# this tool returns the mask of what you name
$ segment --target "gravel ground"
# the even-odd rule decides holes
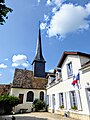
[[[31,112],[33,113],[22,114],[18,114],[14,115],[15,119],[12,119],[12,115],[10,115],[0,116],[0,120],[77,120],[72,118],[67,117],[67,118],[57,114],[45,112]]]

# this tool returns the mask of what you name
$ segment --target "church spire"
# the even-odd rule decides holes
[[[45,62],[44,58],[42,54],[42,50],[41,39],[41,35],[40,26],[39,24],[39,29],[37,41],[36,52],[35,58],[34,58],[33,62],[36,61],[38,61]],[[32,64],[33,64],[33,63],[32,62]]]
[[[41,38],[40,24],[39,27],[37,42],[36,51],[35,57],[32,63],[33,67],[33,71],[34,77],[41,77],[45,78],[45,65],[46,61],[44,59],[42,52]]]

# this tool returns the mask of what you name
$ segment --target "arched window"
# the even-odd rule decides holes
[[[42,90],[40,93],[40,100],[44,100],[44,92]]]
[[[33,102],[34,98],[34,93],[31,91],[30,90],[27,94],[27,102]]]

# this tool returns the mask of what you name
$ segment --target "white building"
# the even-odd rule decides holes
[[[47,97],[48,111],[51,112],[59,113],[60,114],[65,115],[65,113],[69,115],[71,117],[76,118],[82,120],[90,120],[90,54],[87,54],[79,52],[64,52],[58,64],[57,69],[54,70],[53,76],[49,74],[47,77],[48,78],[47,93]]]

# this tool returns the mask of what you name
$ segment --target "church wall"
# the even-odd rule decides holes
[[[30,90],[31,91],[34,93],[34,101],[36,99],[40,99],[40,92],[43,91],[44,93],[44,101],[46,101],[46,90],[33,89],[29,89],[15,88],[11,88],[10,96],[11,95],[18,97],[19,97],[19,94],[24,94],[23,100],[23,104],[20,104],[15,107],[15,111],[16,113],[20,111],[20,109],[27,109],[26,113],[27,112],[30,112],[32,108],[32,103],[34,102],[29,102],[25,101],[27,100],[27,94]]]

